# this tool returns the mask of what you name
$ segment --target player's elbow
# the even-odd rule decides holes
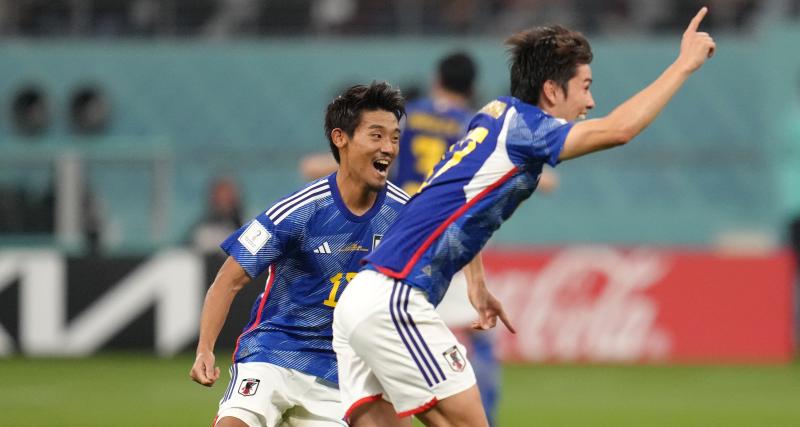
[[[613,131],[609,137],[609,141],[611,145],[615,147],[624,145],[633,140],[637,133],[634,130],[622,127],[624,128],[619,128]]]
[[[596,122],[597,135],[602,142],[603,148],[611,148],[624,145],[631,141],[637,134],[637,130],[628,125],[626,121],[621,120],[616,116],[613,115],[606,118],[601,119]]]

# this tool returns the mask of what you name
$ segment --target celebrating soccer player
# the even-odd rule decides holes
[[[399,92],[385,83],[353,86],[328,104],[325,119],[325,129],[333,156],[340,165],[337,172],[315,181],[281,200],[231,235],[221,246],[229,256],[219,271],[206,296],[201,319],[197,356],[189,375],[198,383],[211,387],[219,377],[219,368],[215,366],[214,347],[234,296],[252,279],[268,269],[269,275],[264,291],[255,302],[250,320],[236,343],[229,386],[222,397],[215,426],[275,426],[280,425],[345,426],[337,383],[336,358],[331,345],[332,312],[343,289],[356,274],[362,257],[377,245],[409,196],[387,181],[387,171],[398,153],[399,121],[404,113],[404,101]]]
[[[544,163],[555,167],[559,162],[627,143],[647,127],[684,83],[715,51],[714,39],[697,29],[708,9],[702,8],[690,23],[683,36],[678,57],[653,83],[612,111],[607,117],[576,122],[595,106],[590,90],[592,51],[582,34],[558,26],[534,28],[512,35],[507,42],[511,47],[511,96],[490,101],[472,120],[468,134],[447,152],[383,238],[380,246],[364,259],[368,264],[346,288],[334,312],[333,343],[339,362],[340,389],[350,422],[355,427],[400,425],[398,417],[415,414],[428,426],[487,426],[472,370],[460,345],[433,309],[443,296],[454,273],[468,265],[485,244],[491,235],[536,188]],[[498,317],[508,326],[503,310],[478,280],[469,282],[470,299],[479,314],[481,326],[493,326]]]

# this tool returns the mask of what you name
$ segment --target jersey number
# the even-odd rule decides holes
[[[468,133],[465,138],[464,138],[449,148],[451,152],[453,152],[452,156],[435,174],[431,173],[420,188],[420,191],[431,182],[445,172],[459,163],[467,155],[474,151],[478,144],[482,143],[488,134],[488,129],[483,127],[477,127]]]
[[[447,141],[441,138],[424,135],[419,135],[410,140],[410,147],[415,162],[414,167],[415,172],[423,176],[427,176],[444,155],[447,147]],[[409,194],[415,194],[422,183],[416,181],[410,181],[403,185],[403,189]]]
[[[348,284],[357,274],[356,272],[345,273],[338,273],[329,279],[333,286],[329,295],[327,299],[323,301],[323,304],[330,307],[335,307],[337,302],[337,294],[343,278],[344,278]]]

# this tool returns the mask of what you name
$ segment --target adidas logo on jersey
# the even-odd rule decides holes
[[[332,252],[329,246],[327,241],[326,241],[316,249],[313,251],[314,253],[325,254],[331,254]]]

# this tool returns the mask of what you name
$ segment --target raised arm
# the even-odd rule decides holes
[[[201,315],[199,340],[196,352],[196,359],[189,374],[194,381],[206,386],[211,386],[219,378],[220,372],[219,368],[215,366],[214,348],[219,334],[226,319],[232,302],[237,293],[251,280],[245,271],[234,258],[228,257],[218,272],[214,281],[208,290],[205,299]]]
[[[708,33],[696,31],[707,12],[707,8],[703,7],[691,21],[683,35],[678,58],[651,84],[616,108],[606,117],[578,122],[568,134],[559,160],[566,160],[627,143],[649,126],[692,73],[701,67],[706,60],[712,56],[716,47],[715,42]]]

